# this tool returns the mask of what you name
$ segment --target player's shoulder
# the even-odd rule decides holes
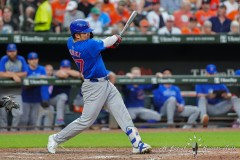
[[[88,39],[87,42],[90,43],[98,43],[103,41],[100,39]]]
[[[179,86],[175,85],[172,85],[173,88],[177,90],[180,90]]]
[[[67,44],[72,43],[73,43],[73,38],[74,37],[70,36],[67,41]]]
[[[38,65],[38,68],[42,70],[45,70],[45,67],[41,65]]]
[[[26,61],[25,60],[25,58],[23,56],[19,55],[17,55],[17,59],[22,60]]]
[[[8,59],[10,58],[6,55],[4,55],[0,60],[2,62],[10,60]]]
[[[17,55],[17,59],[21,61],[22,62],[26,62],[26,60],[23,56],[19,55]]]

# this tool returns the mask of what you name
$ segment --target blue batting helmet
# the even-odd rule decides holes
[[[91,29],[88,22],[82,19],[78,19],[74,21],[70,24],[70,30],[72,35],[76,33],[88,33],[93,31],[92,27]]]

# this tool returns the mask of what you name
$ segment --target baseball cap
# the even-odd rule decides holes
[[[144,19],[140,21],[139,25],[145,27],[145,26],[148,27],[149,26],[149,22],[145,19]]]
[[[60,66],[63,67],[71,67],[71,62],[69,60],[65,59],[66,60],[62,60]]]
[[[94,7],[91,9],[91,13],[94,14],[99,15],[100,13],[100,9],[96,7]]]
[[[38,54],[35,52],[30,52],[28,55],[28,59],[38,59]]]
[[[175,19],[173,15],[168,15],[166,19],[166,21],[173,22]]]
[[[118,3],[119,6],[124,6],[128,4],[124,1],[124,0],[120,0]]]
[[[8,44],[7,49],[7,51],[17,51],[17,49],[16,44],[12,43],[10,44]]]
[[[206,68],[207,73],[209,74],[213,74],[217,73],[217,70],[215,65],[213,64],[208,64]]]
[[[155,4],[160,4],[160,0],[152,0],[152,3]]]
[[[234,26],[239,27],[239,22],[235,20],[234,19],[231,23],[231,27]]]
[[[194,17],[190,17],[189,20],[191,22],[197,22],[197,21],[196,17],[192,16]]]
[[[212,22],[208,20],[205,20],[203,26],[206,27],[212,27]]]
[[[222,4],[218,7],[221,8],[227,9],[226,5]]]
[[[202,4],[210,4],[210,0],[202,0]]]
[[[240,69],[239,69],[235,71],[235,75],[240,75]]]
[[[71,1],[67,4],[66,9],[66,11],[71,11],[77,8],[77,2],[75,1]]]

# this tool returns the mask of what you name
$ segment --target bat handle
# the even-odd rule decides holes
[[[122,38],[123,32],[120,32],[119,36],[121,36]]]

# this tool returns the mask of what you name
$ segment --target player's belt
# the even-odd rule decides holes
[[[84,79],[84,81],[89,82],[102,82],[108,80],[109,80],[109,76],[105,76],[107,77],[96,78],[86,79]]]

